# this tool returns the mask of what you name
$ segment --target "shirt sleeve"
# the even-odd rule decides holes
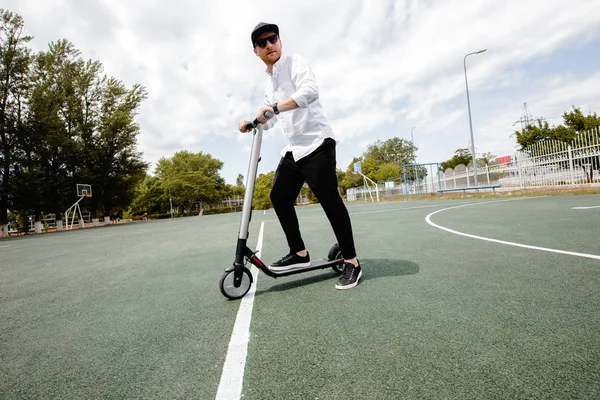
[[[291,79],[295,86],[296,90],[290,97],[297,103],[300,108],[306,108],[319,97],[318,88],[315,77],[309,64],[302,56],[294,55],[292,59],[291,68]]]
[[[277,121],[277,116],[274,116],[262,125],[264,130],[268,130],[274,127],[274,126]],[[264,101],[264,105],[267,106],[271,106],[272,103],[271,103],[269,98],[267,94],[265,94]]]

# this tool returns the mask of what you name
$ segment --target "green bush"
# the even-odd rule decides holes
[[[230,213],[234,211],[232,207],[216,207],[214,208],[204,209],[203,215],[220,214],[226,213]]]
[[[148,218],[153,219],[166,219],[171,217],[170,213],[156,213],[148,216],[150,217]]]
[[[16,224],[19,229],[25,229],[29,227],[28,219],[27,215],[25,211],[17,211],[16,214]]]

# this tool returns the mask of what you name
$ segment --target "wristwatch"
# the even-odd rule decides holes
[[[277,115],[281,112],[278,110],[277,103],[274,103],[271,107],[273,108],[275,115]]]

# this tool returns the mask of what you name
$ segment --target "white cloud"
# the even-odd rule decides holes
[[[561,61],[556,58],[557,52],[592,45],[597,55],[600,41],[600,0],[578,0],[570,2],[534,0],[485,0],[470,2],[456,0],[390,1],[369,2],[365,0],[252,1],[184,2],[95,0],[83,2],[75,0],[8,0],[7,8],[22,15],[37,50],[62,37],[71,40],[85,58],[99,59],[107,72],[130,85],[137,82],[146,86],[150,95],[138,116],[142,131],[138,144],[151,163],[180,149],[209,152],[226,163],[222,174],[233,184],[238,173],[246,174],[248,137],[235,132],[239,119],[251,119],[263,98],[264,66],[253,54],[248,34],[259,20],[279,23],[285,51],[303,54],[313,66],[321,91],[321,98],[341,144],[337,164],[342,169],[370,143],[396,136],[410,138],[410,126],[416,126],[415,141],[419,149],[419,161],[442,161],[451,157],[456,148],[467,146],[469,137],[463,69],[463,55],[485,47],[488,52],[466,58],[477,149],[501,154],[513,149],[512,123],[518,119],[524,100],[540,115],[559,115],[573,104],[593,105],[597,96],[593,89],[598,87],[600,67],[561,72]],[[285,139],[279,129],[267,132],[263,146],[263,171],[274,169]],[[586,60],[589,54],[573,53]]]

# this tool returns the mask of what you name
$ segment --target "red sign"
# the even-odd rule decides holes
[[[505,156],[503,156],[495,158],[495,161],[499,162],[504,165],[506,165],[510,163],[511,161],[511,156],[509,155]]]

